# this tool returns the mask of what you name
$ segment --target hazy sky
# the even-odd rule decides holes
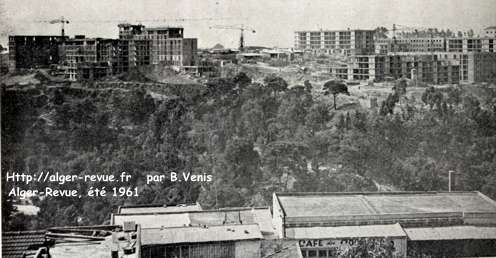
[[[118,37],[117,23],[124,20],[131,22],[139,21],[146,26],[171,25],[182,25],[185,29],[185,37],[198,37],[200,47],[210,47],[219,42],[227,47],[236,47],[239,39],[239,31],[209,29],[214,25],[234,25],[242,23],[255,29],[256,33],[248,33],[245,37],[248,45],[258,45],[288,47],[293,46],[295,30],[306,29],[339,29],[352,28],[372,29],[378,26],[392,27],[393,23],[409,26],[448,28],[455,30],[466,30],[472,27],[476,33],[485,27],[496,25],[496,0],[329,0],[145,0],[0,0],[0,43],[5,45],[9,34],[60,34],[60,25],[43,22],[63,16],[72,22],[66,28],[66,33],[72,36],[76,34],[84,34],[91,37]],[[207,18],[203,20],[175,21],[165,21],[157,22],[152,20],[176,19],[178,18]],[[208,20],[213,17],[219,20]]]

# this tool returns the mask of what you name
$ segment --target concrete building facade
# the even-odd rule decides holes
[[[66,38],[66,37],[50,35],[48,36],[26,35],[14,35],[9,37],[9,70],[32,68],[47,68],[52,64],[57,64],[59,61],[59,46]]]
[[[353,56],[349,58],[348,62],[339,64],[331,67],[330,70],[331,75],[342,80],[357,80],[382,81],[388,78],[393,79],[405,78],[418,80],[420,82],[436,84],[453,83],[458,83],[460,80],[460,61],[451,58],[439,53],[418,53],[402,52],[400,53],[390,53],[386,55],[377,55]]]
[[[374,49],[374,37],[373,39],[374,31],[372,30],[321,30],[317,31],[295,31],[295,49],[302,50],[316,54],[333,54],[356,55],[364,55],[373,53]]]
[[[195,65],[197,57],[197,39],[193,38],[184,38],[184,29],[181,27],[161,27],[147,28],[142,25],[119,24],[119,38],[125,40],[129,43],[128,55],[130,59],[130,67],[146,64],[177,66],[190,66]],[[132,60],[136,60],[134,65]]]
[[[118,58],[119,48],[118,40],[113,39],[91,38],[86,38],[83,36],[76,36],[76,38],[66,40],[62,46],[63,52],[63,63],[66,68],[66,77],[70,80],[88,80],[95,79],[115,74],[119,71],[119,62]]]
[[[118,25],[119,31],[119,72],[127,72],[131,68],[133,68],[145,65],[149,65],[151,62],[150,51],[151,53],[151,41],[139,36],[144,33],[145,27],[144,25],[120,24]]]
[[[375,54],[382,54],[398,52],[460,52],[464,53],[475,52],[495,52],[496,37],[492,36],[493,37],[465,38],[438,38],[440,37],[432,38],[403,38],[391,39],[393,38],[379,39],[375,39]]]

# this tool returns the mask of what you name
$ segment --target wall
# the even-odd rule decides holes
[[[408,241],[408,257],[462,257],[469,257],[496,256],[496,240],[440,240],[436,241]]]
[[[273,195],[273,202],[272,221],[275,231],[275,233],[276,237],[283,238],[284,236],[283,232],[284,228],[283,226],[284,220],[284,214],[277,197],[275,193]]]
[[[299,240],[299,244],[302,251],[303,257],[315,258],[342,257],[392,257],[397,258],[402,257],[406,257],[407,246],[407,242],[406,238],[352,238],[350,239],[303,239]]]
[[[214,243],[188,244],[180,245],[182,244],[170,245],[154,245],[142,246],[141,251],[141,258],[171,257],[184,258],[214,258],[235,257],[235,244],[232,242],[216,242]]]
[[[10,59],[12,68],[46,68],[51,64],[57,64],[59,60],[59,45],[62,40],[62,36],[9,36],[9,59]]]
[[[235,257],[238,258],[260,258],[261,256],[261,244],[260,240],[249,240],[247,241],[239,241],[235,242]]]

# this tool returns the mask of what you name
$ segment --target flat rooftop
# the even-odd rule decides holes
[[[273,233],[271,213],[269,207],[260,207],[254,208],[248,207],[219,209],[213,210],[197,210],[166,212],[155,212],[156,207],[149,207],[149,212],[145,212],[147,208],[145,207],[138,213],[126,213],[114,214],[112,224],[117,225],[121,225],[127,221],[133,221],[144,229],[149,228],[157,228],[166,227],[164,228],[191,226],[204,225],[210,226],[227,224],[231,225],[242,224],[257,224],[262,232],[269,234]]]
[[[444,213],[458,212],[465,213],[492,213],[496,214],[496,202],[488,197],[478,192],[375,192],[371,193],[275,193],[286,217],[317,217],[361,215],[413,214]]]
[[[203,210],[199,203],[192,203],[190,204],[184,204],[171,206],[159,204],[145,205],[128,205],[119,207],[118,214],[131,214],[154,213],[164,213],[179,212],[198,211]]]
[[[169,244],[190,243],[215,242],[226,241],[257,240],[263,238],[258,225],[253,224],[251,225],[230,225],[208,226],[205,227],[201,226],[183,227],[173,228],[150,228],[141,230],[141,243],[143,246],[148,245]]]

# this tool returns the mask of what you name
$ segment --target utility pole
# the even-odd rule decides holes
[[[452,179],[452,174],[456,173],[455,172],[454,170],[450,170],[448,171],[449,175],[449,182],[448,191],[451,192],[452,190],[452,181],[455,181],[453,180]]]

